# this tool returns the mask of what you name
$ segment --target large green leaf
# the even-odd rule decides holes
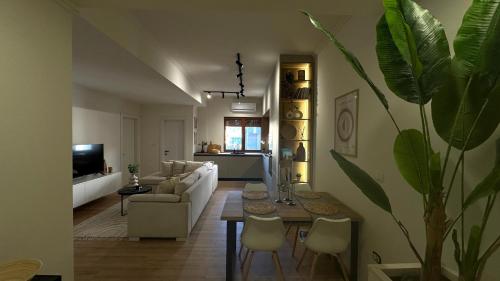
[[[500,0],[474,0],[464,17],[463,22],[458,32],[454,43],[455,55],[452,64],[452,70],[456,81],[455,90],[445,91],[434,96],[432,103],[433,122],[437,132],[445,141],[460,149],[464,146],[467,151],[478,146],[491,136],[500,122],[500,87],[498,82],[500,71],[499,65],[500,61]],[[465,145],[465,140],[470,133],[470,141]],[[472,131],[473,123],[476,123],[476,128]],[[451,137],[453,129],[455,129],[452,139]]]
[[[497,146],[496,151],[496,162],[491,172],[487,175],[485,179],[479,183],[469,195],[464,204],[465,209],[478,200],[498,192],[500,192],[500,139],[498,139],[496,143]]]
[[[396,95],[409,102],[423,104],[429,102],[433,95],[445,90],[448,85],[451,60],[448,42],[442,25],[429,12],[410,0],[401,0],[400,11],[393,7],[388,10],[386,6],[386,14],[380,20],[377,26],[377,54],[380,68],[384,74],[385,80],[388,86]],[[404,52],[399,45],[408,46]],[[404,32],[406,25],[409,32]],[[419,68],[414,67],[418,61]],[[384,3],[400,1],[384,1]],[[409,40],[404,44],[400,41]],[[392,25],[389,19],[393,20]],[[405,33],[397,36],[401,32]],[[388,15],[390,11],[392,16]]]
[[[394,144],[393,151],[396,163],[399,170],[404,179],[416,190],[420,193],[428,194],[431,186],[430,181],[429,183],[430,176],[428,172],[426,156],[425,140],[423,135],[420,131],[413,129],[403,130],[397,137]]]
[[[388,110],[389,106],[384,94],[378,88],[368,76],[363,67],[357,58],[349,51],[344,47],[342,43],[338,41],[334,35],[323,27],[319,21],[315,19],[312,15],[305,11],[301,12],[307,16],[314,27],[324,33],[328,38],[340,52],[344,55],[345,59],[349,62],[358,75],[367,82],[385,108]]]
[[[389,199],[383,189],[373,178],[360,168],[333,150],[331,150],[331,155],[337,162],[340,167],[344,172],[359,189],[375,204],[387,212],[392,213],[391,205]]]
[[[402,58],[410,67],[417,77],[422,72],[422,65],[418,57],[415,39],[402,11],[403,1],[401,0],[384,0],[383,3],[385,12],[384,17],[391,35],[392,40]]]
[[[463,280],[474,280],[474,275],[475,275],[478,262],[479,255],[482,238],[482,234],[481,227],[477,225],[471,226],[471,228],[467,245],[467,248],[465,252],[464,258],[462,262],[462,275],[466,278]]]
[[[458,63],[459,77],[466,78],[477,72],[500,73],[498,66],[500,63],[500,0],[474,0],[472,4],[464,16],[462,24],[454,41],[455,57]]]

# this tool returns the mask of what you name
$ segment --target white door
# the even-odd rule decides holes
[[[122,183],[127,183],[129,178],[128,167],[129,164],[138,164],[138,156],[137,152],[138,148],[137,135],[138,131],[137,124],[138,123],[137,119],[126,117],[125,116],[122,120]]]
[[[184,154],[184,120],[164,120],[162,126],[162,142],[160,154],[160,158],[164,161],[169,160],[178,160],[185,159]]]

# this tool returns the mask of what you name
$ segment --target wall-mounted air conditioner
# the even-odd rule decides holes
[[[232,103],[231,107],[231,111],[237,113],[255,113],[256,111],[256,107],[257,107],[256,103],[242,103],[238,102],[236,103]]]

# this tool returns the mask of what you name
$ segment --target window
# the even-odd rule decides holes
[[[262,122],[261,118],[255,118],[243,117],[239,118],[233,117],[224,117],[225,136],[224,149],[226,151],[230,151],[234,150],[239,151],[261,151],[262,129]]]

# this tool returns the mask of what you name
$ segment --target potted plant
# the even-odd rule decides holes
[[[305,12],[314,27],[322,31],[344,56],[359,76],[367,82],[385,109],[398,133],[394,146],[394,159],[403,178],[421,197],[424,215],[426,246],[423,254],[414,245],[410,234],[392,209],[390,201],[383,188],[368,173],[333,150],[331,154],[343,171],[360,190],[374,203],[389,214],[401,230],[421,267],[418,274],[421,281],[441,281],[443,244],[446,239],[452,239],[455,246],[455,258],[458,265],[460,281],[480,280],[489,257],[500,248],[500,236],[486,245],[483,236],[497,195],[500,190],[500,140],[497,141],[497,159],[493,169],[469,194],[465,194],[464,179],[466,152],[483,144],[495,131],[500,121],[500,53],[500,2],[493,0],[475,0],[467,11],[454,42],[455,56],[451,57],[448,42],[442,24],[427,11],[411,0],[383,0],[385,13],[377,24],[377,57],[388,88],[402,99],[419,107],[421,124],[419,129],[402,129],[391,112],[386,97],[365,72],[359,60],[341,44],[333,34],[328,31],[311,15]],[[431,101],[432,121],[437,134],[448,144],[445,152],[433,150],[430,131],[431,125],[424,106]],[[480,223],[465,224],[464,215],[472,204],[480,200],[484,203],[484,212]],[[457,217],[448,217],[446,209],[452,191],[459,187],[461,211]],[[449,157],[456,153],[458,161],[453,165]]]
[[[138,187],[139,185],[139,180],[137,176],[137,174],[139,171],[139,165],[137,164],[129,164],[128,166],[128,170],[131,175],[130,179],[129,180],[129,185],[131,186]]]

